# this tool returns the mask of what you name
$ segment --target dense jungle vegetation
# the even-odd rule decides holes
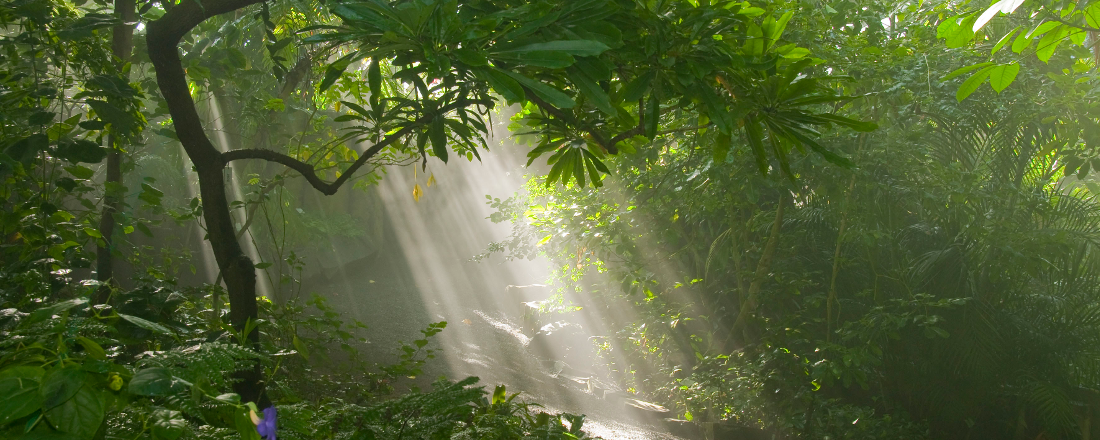
[[[413,342],[386,341],[398,354],[386,361],[362,355],[363,344],[376,325],[348,318],[321,293],[302,290],[304,269],[319,264],[307,244],[366,233],[363,219],[308,211],[312,195],[364,198],[391,172],[413,168],[435,185],[430,169],[519,148],[529,158],[527,184],[514,194],[490,194],[491,222],[509,224],[513,233],[475,258],[547,259],[556,269],[550,282],[561,293],[539,315],[597,315],[613,332],[592,340],[621,387],[634,397],[658,403],[705,438],[848,439],[1100,439],[1100,341],[1100,166],[1100,1],[644,0],[0,0],[0,439],[260,439],[587,439],[583,415],[548,410],[478,378],[441,378],[425,389],[417,380],[441,350],[431,342],[449,323],[432,323]],[[206,251],[213,281],[195,274]],[[416,183],[409,196],[418,200],[429,190]],[[492,135],[510,140],[489,148]]]

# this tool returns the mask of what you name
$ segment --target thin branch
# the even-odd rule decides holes
[[[333,182],[326,182],[319,177],[313,165],[294,158],[288,155],[271,150],[261,149],[248,149],[229,151],[222,154],[223,160],[227,163],[235,160],[250,159],[259,159],[279,163],[298,172],[316,189],[326,195],[332,195],[361,167],[384,148],[396,141],[408,135],[414,130],[423,127],[435,117],[439,117],[448,112],[470,105],[482,104],[482,101],[472,101],[462,100],[440,108],[436,113],[418,118],[398,131],[387,136],[361,154],[359,158]]]

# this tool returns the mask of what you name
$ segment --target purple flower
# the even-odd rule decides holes
[[[267,440],[276,440],[276,410],[274,407],[270,407],[263,410],[263,419],[256,423],[256,429],[261,437]]]

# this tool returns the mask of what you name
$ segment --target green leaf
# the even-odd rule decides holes
[[[75,307],[82,306],[89,301],[85,298],[78,298],[65,301],[39,309],[33,312],[24,320],[23,324],[26,325],[32,324],[59,314]]]
[[[522,102],[525,98],[524,90],[519,83],[504,73],[495,69],[478,70],[482,77],[489,83],[490,87],[504,98],[508,103]]]
[[[660,113],[659,101],[655,95],[651,94],[647,102],[647,107],[645,113],[645,136],[651,140],[656,136],[658,125],[659,125]]]
[[[457,60],[469,66],[474,67],[486,66],[488,62],[487,58],[481,53],[475,50],[465,48],[461,48],[452,52]]]
[[[446,164],[448,160],[447,139],[445,127],[445,122],[443,117],[437,116],[432,122],[429,128],[428,136],[429,136],[434,154]]]
[[[1054,30],[1046,33],[1039,41],[1036,48],[1036,56],[1045,63],[1049,62],[1059,44],[1063,41],[1070,31],[1070,27],[1063,25]]]
[[[1002,49],[1012,38],[1020,29],[1019,25],[1013,29],[1002,37],[994,46],[991,51],[991,55],[994,55]]]
[[[137,122],[134,116],[108,102],[99,100],[90,99],[86,101],[88,105],[92,107],[98,117],[102,120],[110,124],[115,131],[121,133],[128,133],[136,128]]]
[[[715,139],[713,147],[713,160],[716,165],[725,163],[731,146],[731,134],[719,132]]]
[[[172,376],[168,370],[164,368],[155,367],[141,370],[135,373],[128,386],[128,391],[132,394],[147,396],[162,396],[185,389],[189,384],[181,379]]]
[[[353,59],[359,56],[359,52],[353,52],[333,62],[326,67],[325,75],[319,86],[319,91],[323,92],[333,85],[340,77],[348,67]]]
[[[976,91],[978,87],[988,79],[990,72],[995,66],[986,66],[978,71],[960,85],[959,89],[957,90],[956,97],[959,102],[964,100]]]
[[[40,111],[33,114],[28,118],[28,124],[34,126],[39,126],[44,125],[51,122],[55,118],[56,113],[44,111]]]
[[[298,352],[305,360],[309,361],[310,353],[308,347],[302,342],[296,334],[292,337],[292,343],[295,348]]]
[[[650,70],[645,73],[632,80],[623,87],[622,92],[623,100],[629,102],[634,102],[642,98],[649,89],[649,85],[657,72]]]
[[[549,51],[530,51],[528,52],[516,52],[504,54],[499,54],[496,58],[512,63],[538,67],[542,67],[554,69],[564,68],[575,64],[575,58],[567,53],[563,52]]]
[[[12,144],[5,149],[4,153],[13,159],[20,162],[27,163],[36,157],[38,153],[45,150],[49,144],[49,139],[46,134],[39,133],[20,140]]]
[[[104,360],[106,359],[106,352],[98,343],[86,337],[80,336],[75,339],[83,347],[88,356],[93,359]]]
[[[173,334],[169,329],[159,324],[146,320],[142,318],[126,314],[118,313],[118,316],[122,319],[127,321],[141,328],[158,333],[169,335]]]
[[[60,405],[73,397],[84,384],[87,376],[85,371],[78,365],[71,365],[64,367],[51,369],[45,373],[40,391],[41,396],[43,399],[43,407],[47,409]]]
[[[172,411],[164,409],[157,409],[153,415],[153,424],[152,429],[155,439],[175,440],[184,434],[188,428],[188,424],[179,411]]]
[[[1019,54],[1031,44],[1032,40],[1030,33],[1020,32],[1013,42],[1011,49],[1014,52]]]
[[[1020,70],[1021,66],[1017,63],[1010,63],[1012,64],[1001,65],[997,66],[990,70],[990,83],[993,89],[999,93],[1009,86],[1015,79]]]
[[[59,143],[54,156],[74,164],[79,163],[100,163],[107,155],[107,150],[96,143],[88,140],[79,139],[77,140],[67,140]]]
[[[247,410],[233,409],[235,426],[240,436],[241,440],[261,440],[255,425],[254,426],[248,414]]]
[[[4,396],[0,401],[0,427],[20,418],[26,417],[41,407],[44,399],[39,392],[40,383],[37,379],[24,377],[8,377],[0,380],[0,396]]]
[[[265,269],[272,266],[272,263],[268,262],[260,262],[262,263],[255,264],[254,268],[260,270]]]
[[[382,94],[381,89],[382,81],[380,67],[380,60],[376,58],[372,58],[371,62],[368,68],[367,75],[370,93],[369,102],[375,113],[375,117],[378,118],[384,110],[381,99]],[[365,111],[360,113],[366,115]]]
[[[610,49],[606,44],[593,40],[559,40],[546,42],[530,44],[514,48],[496,51],[500,54],[532,52],[558,52],[570,55],[579,56],[597,56]]]
[[[995,63],[989,62],[981,63],[963,67],[955,70],[950,73],[942,78],[943,81],[949,80],[967,73],[977,69],[993,65]]]
[[[47,411],[45,415],[48,421],[59,430],[73,435],[82,439],[91,439],[97,431],[104,418],[106,405],[101,395],[89,386],[83,386],[69,399],[60,405]]]
[[[596,81],[583,71],[574,66],[567,70],[570,79],[583,95],[590,100],[595,107],[610,116],[616,116],[618,112],[611,102],[609,97]]]
[[[503,70],[498,70],[513,79],[520,84],[534,92],[537,96],[553,106],[564,109],[568,109],[573,108],[576,104],[567,94],[562,91],[540,82],[514,72]]]
[[[492,400],[492,404],[496,405],[504,403],[506,400],[506,388],[503,384],[495,387],[493,394]]]

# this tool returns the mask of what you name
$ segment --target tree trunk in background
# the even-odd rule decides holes
[[[121,166],[122,156],[118,138],[112,134],[108,136],[108,151],[106,169],[104,205],[102,211],[100,224],[98,228],[104,242],[104,246],[97,246],[97,280],[105,283],[97,290],[94,303],[105,303],[111,291],[111,285],[118,285],[114,279],[113,254],[115,250],[114,233],[117,223],[114,214],[121,211],[122,205],[121,193],[111,190],[111,186],[120,187],[123,183]],[[124,22],[112,29],[112,54],[120,72],[131,59],[133,48],[133,23],[136,19],[135,0],[114,0],[115,14]]]
[[[227,164],[221,153],[217,150],[206,135],[190,92],[177,47],[178,43],[193,27],[207,18],[259,2],[259,0],[229,0],[202,5],[192,0],[182,2],[174,6],[161,18],[148,25],[147,36],[148,52],[156,73],[158,86],[168,106],[176,133],[198,174],[201,200],[208,236],[219,268],[225,282],[230,302],[230,323],[238,331],[244,330],[248,322],[258,319],[258,307],[256,295],[256,277],[254,263],[244,253],[237,239],[229,207],[223,172]],[[256,362],[252,368],[237,374],[240,381],[235,384],[235,390],[245,402],[251,401],[266,405],[261,366]],[[259,332],[254,330],[247,335],[252,344],[258,344]]]

